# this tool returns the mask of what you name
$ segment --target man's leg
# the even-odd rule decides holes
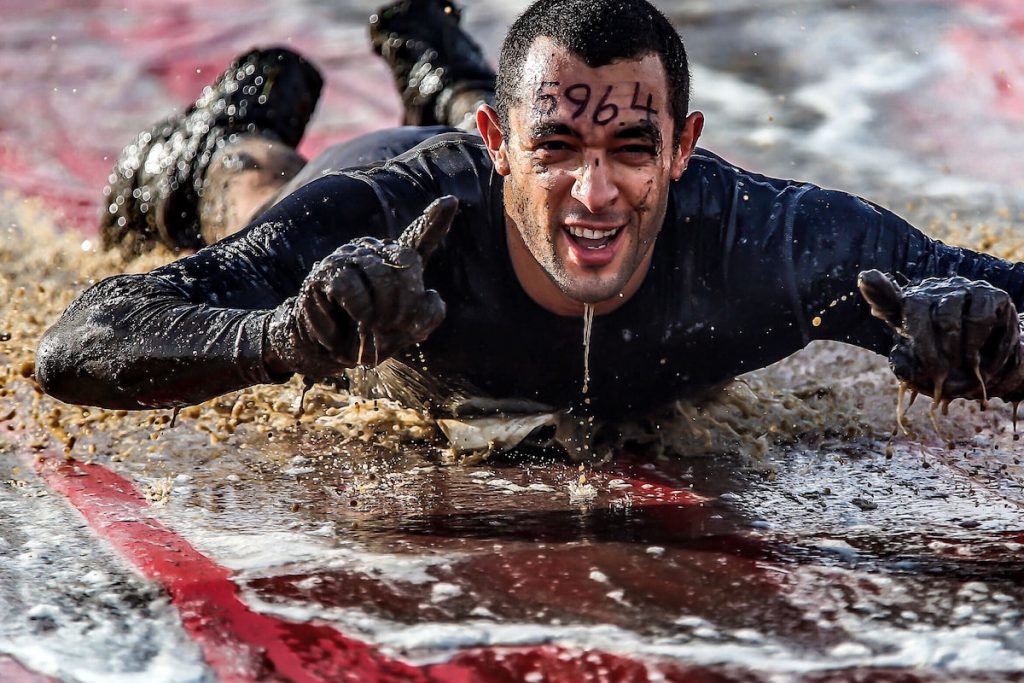
[[[325,175],[348,169],[364,167],[388,160],[398,156],[431,137],[445,133],[458,131],[458,129],[447,126],[403,126],[375,131],[329,147],[312,159],[289,181],[278,190],[259,210],[265,210],[284,197],[308,183]]]
[[[475,131],[475,114],[481,103],[494,103],[494,74],[476,43],[460,28],[458,8],[446,0],[402,0],[381,9],[369,19],[372,46],[391,66],[404,106],[403,127],[374,132],[330,147],[309,162],[288,181],[273,190],[274,182],[288,174],[278,171],[277,164],[287,166],[290,158],[282,151],[264,163],[264,169],[243,176],[236,164],[221,173],[228,181],[216,198],[207,199],[218,213],[228,215],[228,220],[219,220],[216,214],[204,219],[204,236],[209,220],[211,237],[227,234],[242,227],[253,217],[300,187],[328,173],[368,165],[395,157],[430,137],[459,129]],[[423,91],[431,73],[435,74],[435,89],[426,96]]]
[[[467,130],[475,130],[475,113],[481,103],[494,104],[495,73],[487,63],[480,48],[460,26],[460,10],[449,0],[401,0],[381,9],[370,18],[370,35],[373,48],[390,66],[405,109],[403,124],[412,125],[447,125]]]
[[[203,244],[211,244],[239,230],[250,222],[252,218],[276,200],[282,187],[299,174],[306,162],[295,149],[273,139],[256,134],[239,136],[213,157],[206,172],[203,192],[198,205],[198,217]]]
[[[250,203],[259,203],[254,195],[272,191],[296,174],[304,162],[294,149],[301,138],[320,93],[323,81],[315,68],[299,55],[285,48],[257,49],[238,57],[186,112],[166,120],[141,134],[123,150],[111,174],[100,224],[104,246],[132,254],[141,253],[160,243],[174,250],[197,248],[207,243],[206,232],[211,238],[238,226]],[[203,221],[211,221],[206,230]]]
[[[316,68],[288,49],[254,50],[238,58],[187,111],[144,132],[124,149],[110,177],[101,225],[104,246],[132,254],[143,253],[159,243],[174,250],[198,248],[234,233],[283,196],[325,173],[387,159],[452,126],[474,129],[474,113],[481,102],[493,102],[494,75],[476,44],[459,28],[459,12],[448,0],[404,0],[381,9],[369,22],[373,48],[389,62],[405,104],[404,122],[426,128],[379,134],[328,149],[307,165],[296,149],[323,85]]]

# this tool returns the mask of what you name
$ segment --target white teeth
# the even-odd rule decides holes
[[[587,229],[575,227],[567,227],[568,231],[575,237],[590,239],[594,239],[613,238],[621,228],[616,228],[611,230],[601,231]]]

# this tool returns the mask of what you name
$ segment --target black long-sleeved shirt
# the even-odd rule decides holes
[[[261,359],[269,311],[294,294],[315,263],[344,243],[363,235],[394,239],[435,197],[451,193],[460,199],[460,211],[448,236],[428,264],[424,279],[447,303],[447,318],[428,340],[402,360],[437,377],[494,397],[527,399],[563,409],[579,399],[583,372],[582,319],[557,316],[538,306],[524,293],[513,271],[506,244],[501,182],[479,138],[451,133],[435,137],[384,165],[327,175],[287,196],[241,233],[146,275],[116,275],[86,290],[42,339],[37,357],[38,377],[46,390],[62,400],[118,408],[164,407],[197,402],[248,385],[271,381]],[[681,180],[672,183],[665,224],[656,243],[650,270],[636,294],[617,310],[594,320],[590,361],[592,410],[600,416],[640,411],[693,394],[789,355],[814,339],[835,339],[887,353],[893,338],[856,292],[856,276],[865,268],[901,273],[913,281],[956,274],[989,282],[1009,292],[1019,306],[1024,300],[1024,266],[931,240],[892,213],[850,194],[742,171],[709,152],[697,150]]]

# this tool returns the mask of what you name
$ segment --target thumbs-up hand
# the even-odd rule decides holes
[[[264,361],[271,375],[302,374],[313,381],[336,376],[343,370],[360,364],[375,365],[413,344],[425,340],[444,320],[445,305],[437,291],[424,287],[423,272],[425,261],[447,233],[458,209],[458,200],[451,195],[434,200],[395,242],[366,237],[345,244],[316,264],[304,281],[298,295],[287,300],[276,309],[268,326]]]
[[[896,333],[895,344],[890,354],[890,364],[895,374],[913,390],[933,397],[936,401],[963,398],[986,400],[992,396],[1016,400],[1024,388],[1024,352],[1016,307],[1008,293],[982,281],[974,281],[961,277],[929,278],[916,285],[902,287],[890,277],[876,270],[861,272],[857,283],[874,316],[886,322]]]

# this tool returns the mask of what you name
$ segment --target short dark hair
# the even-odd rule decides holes
[[[526,56],[537,37],[547,37],[571,52],[592,68],[608,65],[616,60],[637,59],[653,53],[659,56],[667,75],[668,92],[674,124],[673,145],[678,144],[688,112],[690,77],[685,47],[677,31],[663,14],[646,0],[537,0],[524,11],[511,26],[502,46],[496,84],[495,107],[503,127],[508,133],[508,111],[517,102]]]

